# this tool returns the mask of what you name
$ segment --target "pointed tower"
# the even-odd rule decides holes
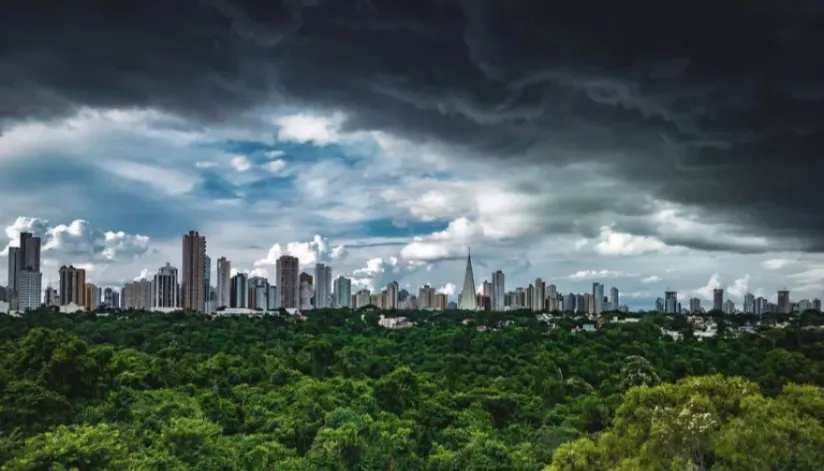
[[[460,298],[460,303],[458,307],[459,310],[470,310],[472,311],[477,310],[476,296],[475,289],[475,285],[471,261],[471,251],[469,251],[467,261],[465,277]]]

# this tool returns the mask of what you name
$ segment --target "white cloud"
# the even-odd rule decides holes
[[[312,241],[304,242],[288,242],[284,248],[279,243],[275,243],[268,251],[266,257],[258,260],[254,262],[254,268],[261,269],[265,269],[276,266],[276,262],[279,257],[283,255],[290,255],[298,258],[302,269],[313,270],[316,263],[325,263],[334,260],[343,260],[347,255],[346,247],[342,245],[334,246],[330,244],[328,239],[319,235],[315,235]]]
[[[287,141],[292,141],[304,143],[311,142],[318,145],[324,145],[336,142],[340,140],[341,136],[338,131],[345,119],[345,115],[338,112],[330,116],[306,114],[300,114],[284,116],[275,119],[274,122],[279,128],[277,135],[278,140]]]
[[[648,284],[655,283],[661,280],[658,276],[654,275],[640,279],[641,283]]]
[[[636,255],[640,255],[672,251],[672,248],[668,246],[658,239],[651,237],[638,236],[633,234],[616,232],[609,226],[602,226],[600,234],[599,241],[595,247],[596,253],[603,255],[623,256]]]
[[[761,264],[763,267],[769,270],[779,270],[795,263],[793,260],[777,258],[778,259],[771,259],[763,261]]]
[[[88,222],[83,220],[75,220],[68,224],[51,225],[48,221],[38,218],[18,217],[12,225],[6,227],[5,231],[9,240],[2,254],[8,254],[8,246],[18,246],[20,232],[29,232],[41,238],[41,251],[44,257],[56,258],[63,262],[71,263],[88,262],[109,262],[137,257],[143,254],[148,250],[150,240],[147,236],[127,234],[122,231],[104,231],[92,228]]]
[[[195,163],[195,167],[199,169],[201,169],[214,168],[218,166],[218,163],[211,161],[198,161],[196,162]]]
[[[436,291],[439,293],[445,294],[448,296],[454,296],[456,293],[456,289],[457,291],[456,285],[452,283],[447,283],[441,287]]]
[[[285,152],[281,150],[271,150],[273,151],[269,151],[265,152],[265,156],[271,159],[277,159],[285,155]]]
[[[286,161],[280,159],[274,160],[263,164],[263,167],[271,173],[275,174],[281,172],[286,166]]]
[[[140,272],[134,279],[134,281],[139,281],[143,279],[152,279],[154,275],[154,273],[148,269],[144,268]]]
[[[248,158],[242,155],[237,155],[232,158],[230,164],[236,171],[241,172],[245,172],[252,168],[252,164]]]
[[[186,173],[176,171],[172,169],[130,161],[120,160],[114,160],[101,163],[102,169],[121,178],[145,184],[153,187],[164,192],[169,195],[177,195],[184,194],[190,191],[199,180],[191,175]]]
[[[605,278],[635,277],[636,276],[619,270],[615,271],[611,270],[582,270],[567,276],[563,278],[576,281],[595,280]]]

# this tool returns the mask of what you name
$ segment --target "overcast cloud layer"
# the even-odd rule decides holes
[[[488,252],[489,271],[506,267],[523,278],[541,276],[581,283],[593,278],[626,277],[654,298],[664,282],[705,289],[714,273],[733,271],[715,282],[741,290],[740,279],[754,285],[761,274],[801,267],[761,283],[769,293],[785,283],[815,294],[824,275],[814,271],[824,248],[824,200],[817,195],[824,182],[824,67],[824,6],[817,1],[645,2],[547,2],[531,0],[348,1],[314,0],[271,1],[205,0],[128,3],[67,1],[39,9],[30,2],[4,8],[0,23],[0,162],[12,188],[28,170],[38,188],[70,185],[67,169],[47,178],[33,168],[50,159],[85,176],[97,171],[133,182],[138,174],[155,192],[143,192],[98,177],[108,197],[98,200],[86,188],[53,203],[68,220],[98,218],[117,226],[105,229],[150,235],[159,244],[192,226],[248,224],[259,228],[269,239],[244,243],[262,246],[261,259],[273,242],[308,241],[317,233],[357,245],[385,241],[350,268],[394,276],[401,272],[420,282],[446,283],[447,266],[470,244]],[[18,216],[51,216],[47,208],[21,210],[31,200],[17,195],[20,205],[6,199],[0,213],[11,227]],[[696,281],[666,279],[663,268],[686,270]],[[209,198],[240,208],[217,217]],[[304,197],[276,191],[288,180]],[[297,222],[308,205],[316,219]],[[190,201],[183,207],[163,203]]]

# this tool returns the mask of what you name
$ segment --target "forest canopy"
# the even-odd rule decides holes
[[[623,470],[820,470],[824,457],[824,334],[798,324],[749,334],[723,329],[713,338],[695,338],[685,326],[679,341],[661,334],[662,317],[649,314],[636,323],[608,324],[590,333],[567,325],[552,329],[530,318],[469,320],[461,316],[412,315],[413,328],[389,329],[378,326],[374,315],[322,309],[305,316],[211,317],[191,314],[131,312],[103,317],[88,313],[67,315],[46,311],[30,312],[21,317],[0,316],[0,462],[3,470],[289,470],[574,471]],[[477,329],[481,320],[490,330]]]

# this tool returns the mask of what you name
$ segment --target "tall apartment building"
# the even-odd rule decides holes
[[[589,310],[591,314],[600,314],[604,311],[603,306],[604,292],[604,288],[603,284],[596,282],[592,283],[592,302]]]
[[[59,291],[48,285],[44,293],[44,304],[47,306],[60,306]]]
[[[743,304],[743,312],[746,313],[751,313],[749,314],[755,313],[755,296],[750,293],[746,293],[744,297]]]
[[[425,310],[435,310],[435,301],[436,289],[427,284],[419,288],[419,292],[418,297],[419,308]]]
[[[492,274],[492,284],[490,297],[491,299],[491,310],[496,311],[501,311],[505,310],[505,276],[501,269]]]
[[[189,233],[183,236],[182,249],[182,275],[180,291],[181,309],[203,312],[205,308],[206,293],[204,280],[206,257],[206,238],[195,231],[189,231]]]
[[[85,297],[85,303],[84,305],[87,311],[92,311],[98,308],[100,300],[98,288],[95,284],[90,283],[86,283],[84,288],[85,292],[84,299]]]
[[[300,306],[300,291],[299,279],[300,273],[299,258],[287,255],[282,255],[276,262],[276,277],[281,308],[292,309],[298,309]]]
[[[267,311],[275,311],[280,308],[280,304],[278,292],[278,287],[275,285],[269,285],[267,295]]]
[[[546,289],[546,285],[544,281],[540,278],[536,278],[533,286],[534,286],[532,305],[532,310],[536,312],[541,312],[545,309]]]
[[[399,301],[399,285],[396,281],[392,281],[387,284],[386,293],[384,301],[384,309],[398,309]]]
[[[127,283],[123,286],[122,293],[123,300],[122,305],[123,309],[146,310],[151,310],[153,306],[153,297],[152,282],[146,279],[142,279]]]
[[[777,303],[778,313],[788,314],[792,313],[792,305],[790,299],[790,291],[786,290],[778,290],[777,295]]]
[[[161,309],[178,308],[180,305],[180,298],[178,280],[178,270],[167,262],[165,266],[160,268],[153,278],[152,285],[152,308],[154,309],[163,308]]]
[[[10,293],[6,294],[8,298],[12,298],[18,289],[17,280],[17,275],[20,270],[19,261],[20,263],[20,249],[17,247],[9,247],[8,252],[8,281],[7,286]]]
[[[236,308],[249,308],[249,287],[248,278],[245,273],[238,273],[231,278],[231,290],[229,307]]]
[[[19,254],[20,258],[19,267],[20,270],[26,270],[39,272],[40,270],[41,239],[28,232],[22,232],[20,235],[20,249]]]
[[[678,313],[678,308],[677,291],[665,291],[664,304],[664,312],[670,314],[674,314]]]
[[[332,300],[331,293],[332,274],[331,267],[319,262],[315,267],[314,286],[314,308],[329,308]]]
[[[224,257],[220,257],[217,261],[216,280],[216,307],[230,307],[231,287],[231,262]]]
[[[251,294],[249,301],[249,309],[255,309],[265,310],[269,307],[267,302],[269,282],[266,278],[256,276],[248,279],[248,289],[250,290]]]
[[[86,277],[85,269],[75,267],[71,266],[62,266],[59,271],[60,284],[59,291],[59,297],[61,305],[66,305],[73,303],[79,306],[85,306],[86,302],[86,296],[85,283]]]
[[[333,284],[334,292],[335,307],[342,308],[349,308],[353,307],[351,304],[352,291],[351,293],[351,280],[342,276],[335,279]]]
[[[713,310],[717,310],[722,311],[724,302],[724,290],[716,288],[717,289],[713,289]]]
[[[33,310],[39,308],[41,304],[42,274],[38,271],[25,269],[18,272],[18,289],[17,298],[19,311],[24,312],[29,309]]]
[[[689,310],[691,314],[695,314],[700,313],[701,309],[701,301],[698,297],[694,297],[689,300]]]
[[[619,292],[618,288],[612,287],[610,291],[610,309],[614,311],[619,309],[620,305],[620,301]]]

